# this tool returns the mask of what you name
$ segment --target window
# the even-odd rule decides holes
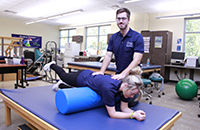
[[[184,31],[185,39],[185,57],[190,56],[200,56],[200,18],[188,18],[186,19],[185,20],[185,33]]]
[[[60,41],[59,48],[61,53],[64,53],[65,49],[65,44],[67,43],[71,43],[72,41],[72,36],[76,35],[76,29],[70,29],[66,30],[60,30]]]
[[[107,34],[110,33],[111,27],[110,25],[106,25],[104,26],[88,27],[86,29],[86,49],[89,53],[93,55],[100,54],[104,54],[106,53],[107,45]]]

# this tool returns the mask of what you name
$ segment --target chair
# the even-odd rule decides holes
[[[160,99],[161,95],[160,93],[162,93],[162,95],[165,95],[164,90],[164,80],[162,76],[158,73],[155,72],[153,73],[149,76],[149,79],[153,82],[154,82],[153,86],[151,90],[151,93],[153,93],[153,88],[155,88],[156,89],[158,93],[158,96]],[[159,88],[158,83],[161,83],[161,85]]]
[[[198,114],[199,119],[200,118],[200,114]],[[200,107],[200,101],[199,103],[199,109]],[[200,97],[197,99],[200,100]],[[198,95],[200,95],[199,93]]]
[[[200,118],[200,114],[196,115]],[[200,100],[200,97],[198,97],[198,100]],[[200,107],[200,101],[199,103],[199,109]],[[196,94],[199,95],[200,95],[200,94]]]
[[[165,95],[164,90],[164,88],[162,84],[160,88],[158,85],[158,83],[162,83],[163,82],[163,78],[162,77],[158,77],[154,78],[156,77],[152,77],[149,79],[153,82],[154,82],[152,89],[155,88],[156,89],[158,93],[158,97],[160,98],[161,97],[160,93],[162,93],[162,95]],[[153,90],[151,90],[151,93],[153,93]]]
[[[149,89],[151,89],[152,86],[151,81],[152,80],[142,78],[142,80],[144,85],[142,89],[143,92],[143,96],[146,96],[146,100],[149,100],[150,99],[149,105],[150,104],[152,104],[152,96],[148,93]],[[150,88],[148,87],[150,84]]]

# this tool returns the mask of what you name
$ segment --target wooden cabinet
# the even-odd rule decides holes
[[[141,33],[144,38],[144,39],[149,37],[150,38],[149,53],[146,51],[143,56],[141,63],[145,64],[147,63],[147,59],[150,58],[150,64],[161,65],[162,67],[160,73],[164,78],[165,69],[164,64],[170,64],[171,58],[172,41],[172,37],[173,33],[169,31],[142,31]],[[145,44],[147,44],[146,42]]]
[[[109,40],[113,34],[107,34],[107,44],[109,44]]]

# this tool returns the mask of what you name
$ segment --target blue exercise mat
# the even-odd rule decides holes
[[[11,89],[13,90],[5,89],[1,89],[1,92],[6,96],[29,111],[47,122],[52,125],[61,130],[80,130],[84,129],[91,130],[133,130],[133,129],[140,130],[156,130],[160,128],[178,113],[180,113],[176,110],[157,106],[144,103],[139,103],[134,107],[130,109],[137,110],[141,109],[146,112],[146,119],[140,122],[135,119],[116,119],[110,118],[105,107],[101,107],[84,111],[79,112],[71,114],[64,115],[58,112],[56,108],[55,102],[55,98],[56,92],[52,90],[52,84],[51,86],[33,87],[22,89]],[[75,95],[78,96],[80,95]]]

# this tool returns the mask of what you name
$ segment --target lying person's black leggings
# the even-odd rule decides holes
[[[78,75],[84,70],[79,70],[76,72],[74,72],[66,73],[64,69],[60,67],[55,64],[53,64],[49,67],[52,69],[53,69],[62,81],[72,86],[77,87],[77,79]]]
[[[62,81],[70,85],[70,86],[77,87],[81,87],[85,86],[84,82],[81,81],[83,81],[86,76],[87,78],[87,74],[89,74],[88,72],[86,75],[85,77],[83,73],[83,75],[80,75],[81,72],[85,70],[80,70],[76,72],[74,72],[66,73],[64,69],[60,67],[55,64],[53,64],[49,67],[52,69],[56,72]],[[133,97],[135,98],[129,98],[132,100],[128,100],[129,107],[135,106],[138,102],[139,101],[134,102],[134,101],[138,96],[138,94]],[[65,85],[62,86],[59,86],[60,89],[66,88],[70,88]],[[77,79],[78,77],[78,81]]]

